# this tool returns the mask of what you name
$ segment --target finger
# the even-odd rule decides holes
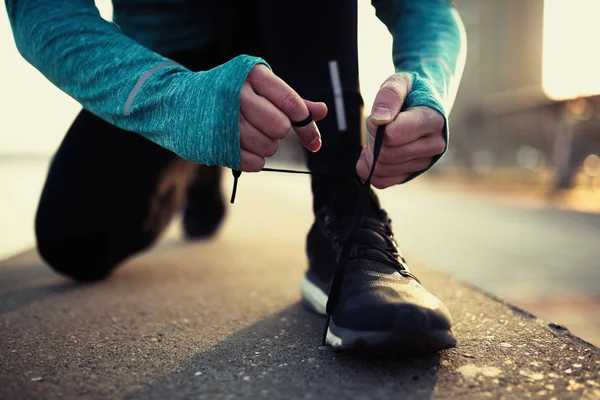
[[[262,157],[270,157],[274,155],[278,149],[279,145],[277,141],[267,136],[250,124],[243,114],[240,114],[240,136],[241,148]]]
[[[423,159],[429,159],[441,155],[444,151],[446,146],[446,142],[444,138],[441,134],[431,135],[421,137],[414,141],[400,146],[382,146],[378,159],[377,165],[385,167],[387,165],[396,165],[414,160]],[[373,146],[374,140],[372,136],[368,134],[367,143],[367,148],[365,156],[369,168],[373,161]]]
[[[382,125],[387,124],[394,120],[399,114],[405,99],[410,91],[412,84],[410,76],[403,74],[394,74],[387,79],[382,85],[375,98],[370,117],[368,118],[376,125]]]
[[[244,149],[241,149],[241,170],[245,172],[259,172],[264,167],[265,163],[265,159],[255,154]]]
[[[399,184],[403,183],[413,174],[398,175],[400,176],[389,177],[373,176],[371,180],[371,184],[378,189],[383,189]]]
[[[399,114],[396,119],[386,126],[384,140],[384,145],[389,146],[400,146],[414,141],[423,136],[437,134],[442,135],[445,121],[441,114],[434,110],[427,107],[414,107],[406,110]],[[377,127],[371,120],[367,120],[367,127],[369,135],[374,137]]]
[[[380,164],[379,161],[375,167],[374,176],[389,177],[401,175],[409,173],[413,173],[422,171],[428,168],[431,164],[433,160],[432,158],[421,158],[397,164]]]
[[[280,140],[286,137],[291,129],[291,125],[289,119],[269,101],[263,97],[256,94],[246,82],[243,87],[240,99],[240,105],[241,113],[250,124],[269,137],[276,140]]]
[[[444,151],[446,146],[445,139],[440,135],[430,135],[428,136],[422,137],[410,143],[404,145],[391,147],[392,146],[382,146],[378,160],[378,164],[396,164],[421,158],[431,158],[441,155]]]
[[[278,77],[269,69],[262,65],[258,65],[257,67],[253,68],[248,76],[247,80],[257,94],[264,97],[288,117],[289,120],[295,122],[304,121],[309,115],[309,110],[303,99],[288,85]],[[295,127],[294,130],[302,143],[308,150],[315,152],[319,150],[321,146],[321,136],[315,122],[311,122],[301,127]]]
[[[323,119],[327,115],[328,111],[328,109],[325,103],[321,102],[313,102],[305,99],[304,101],[311,114],[314,121],[319,121]]]

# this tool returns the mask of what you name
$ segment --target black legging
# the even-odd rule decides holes
[[[133,254],[146,248],[154,242],[186,198],[191,207],[203,207],[207,203],[219,201],[218,185],[219,169],[199,166],[188,162],[134,133],[122,130],[83,110],[71,126],[52,161],[37,212],[35,225],[38,249],[43,258],[56,270],[77,280],[96,280],[108,275],[118,263]],[[291,2],[273,0],[233,1],[230,5],[233,11],[215,42],[198,52],[174,54],[168,56],[192,70],[204,70],[212,68],[239,54],[245,53],[266,58],[275,73],[287,82],[303,97],[315,101],[323,101],[329,106],[330,113],[319,125],[323,138],[323,147],[317,154],[307,153],[308,168],[317,171],[352,170],[360,152],[360,133],[362,102],[358,87],[357,32],[356,1],[334,0],[319,2],[312,8],[309,1]],[[336,61],[339,72],[345,116],[344,122],[337,118],[329,61]],[[313,178],[314,209],[318,209],[330,196],[334,183],[329,178]],[[340,124],[347,126],[344,131],[339,131]]]

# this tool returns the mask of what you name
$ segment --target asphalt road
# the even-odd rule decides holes
[[[536,394],[573,398],[600,396],[600,351],[562,330],[505,305],[416,263],[413,268],[426,285],[447,304],[454,316],[459,347],[434,356],[413,359],[387,360],[336,355],[319,345],[323,319],[306,311],[299,304],[299,284],[306,265],[303,244],[311,219],[307,180],[301,177],[242,176],[237,201],[218,237],[208,242],[185,243],[177,239],[176,226],[157,249],[127,261],[110,279],[98,284],[84,286],[71,283],[44,267],[33,251],[0,264],[0,398],[222,398],[226,399],[249,398],[357,398],[362,399],[479,397],[504,395],[515,398]],[[403,194],[406,205],[410,196]]]

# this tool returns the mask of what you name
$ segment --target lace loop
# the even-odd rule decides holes
[[[324,345],[332,314],[338,305],[339,301],[339,297],[343,281],[351,251],[354,245],[356,234],[363,221],[365,209],[369,195],[371,179],[374,173],[375,167],[382,147],[385,130],[385,125],[382,125],[377,128],[374,145],[373,162],[367,179],[361,186],[359,190],[355,212],[351,226],[345,238],[335,271],[334,276],[329,289],[328,299],[326,307],[327,318],[323,335],[323,343]],[[260,171],[329,176],[342,176],[346,175],[343,171],[339,173],[328,173],[269,168],[264,168]],[[234,181],[231,200],[231,203],[234,203],[238,184],[238,180],[241,175],[241,171],[237,170],[232,170]],[[415,278],[407,269],[394,266],[403,276]]]

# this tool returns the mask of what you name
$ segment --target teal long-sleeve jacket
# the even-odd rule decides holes
[[[194,50],[210,40],[215,31],[214,3],[200,0],[113,0],[115,24],[102,19],[92,0],[5,0],[16,44],[22,56],[56,86],[75,99],[87,110],[120,128],[135,132],[188,160],[207,165],[221,165],[236,169],[240,168],[239,104],[241,88],[250,70],[258,63],[268,64],[261,58],[241,55],[209,71],[193,72],[160,54]],[[387,26],[394,38],[393,54],[396,71],[410,73],[413,77],[413,88],[404,107],[424,105],[436,109],[446,117],[450,110],[460,78],[464,58],[462,26],[456,10],[445,0],[373,0],[377,15]]]

